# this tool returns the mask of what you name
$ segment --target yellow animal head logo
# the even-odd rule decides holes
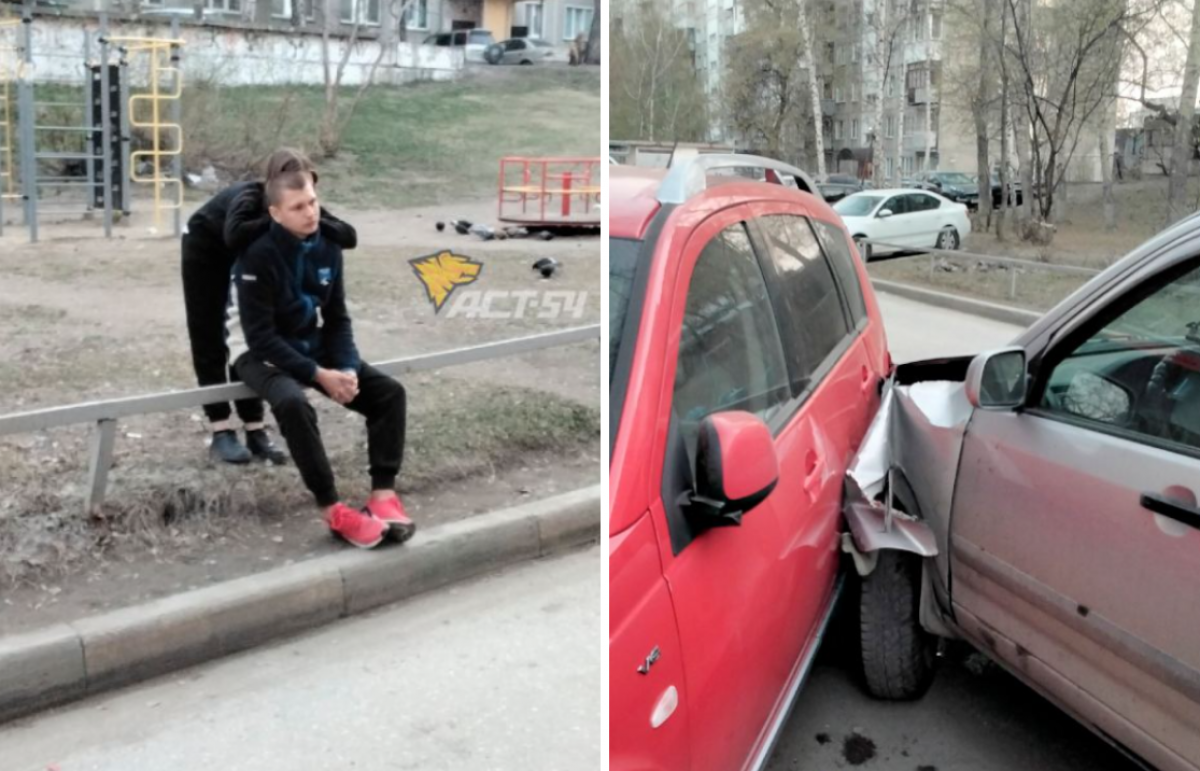
[[[449,251],[443,251],[438,253],[416,258],[409,261],[426,290],[427,296],[435,308],[435,312],[439,311],[457,287],[469,284],[477,280],[483,267],[482,263],[476,262],[466,256],[454,254]]]

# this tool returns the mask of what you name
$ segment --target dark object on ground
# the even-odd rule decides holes
[[[552,240],[555,236],[550,230],[544,230],[539,232],[538,236],[541,240],[546,241]]]
[[[876,756],[876,745],[871,739],[857,734],[851,734],[845,737],[843,745],[843,758],[852,766],[862,765]]]
[[[445,223],[441,221],[436,222],[436,230],[439,232],[443,232],[445,228]]]
[[[474,235],[485,241],[492,240],[495,238],[495,231],[488,225],[480,223],[475,224],[470,226],[469,232]]]
[[[559,262],[553,258],[547,257],[539,260],[533,264],[532,268],[539,271],[544,279],[550,279],[560,266]]]
[[[466,235],[469,233],[472,223],[465,220],[455,220],[450,223],[460,235]]]
[[[830,743],[831,739],[830,734],[824,732],[816,734],[815,739],[819,745],[825,745]]]
[[[528,229],[520,226],[506,226],[502,232],[509,238],[527,238],[530,234]]]
[[[922,765],[918,767],[917,771],[938,771],[936,766],[930,765]]]

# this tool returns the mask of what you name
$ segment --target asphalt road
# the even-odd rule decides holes
[[[1050,703],[964,644],[951,646],[942,661],[938,677],[924,699],[909,703],[887,703],[869,699],[859,683],[852,591],[848,591],[837,619],[768,764],[767,771],[822,770],[858,767],[871,771],[1136,771],[1136,766]],[[893,356],[897,362],[971,353],[1008,344],[1020,328],[881,294],[880,300]]]
[[[600,550],[596,547],[556,559],[532,562],[504,573],[430,594],[281,643],[0,728],[0,767],[5,771],[372,771],[377,769],[515,771],[600,768]]]

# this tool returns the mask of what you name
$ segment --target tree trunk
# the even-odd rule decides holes
[[[924,141],[924,164],[925,170],[933,170],[932,155],[933,144],[932,129],[932,109],[936,95],[934,88],[932,66],[931,48],[933,44],[932,10],[927,13],[926,23],[927,27],[926,32],[928,43],[926,47],[926,61],[930,63],[930,71],[926,104],[923,119]]]
[[[876,7],[875,38],[874,42],[876,67],[879,74],[879,93],[874,106],[872,142],[871,147],[872,180],[877,190],[885,187],[884,177],[885,171],[883,139],[884,135],[883,123],[884,107],[887,91],[887,82],[890,66],[890,41],[886,39],[889,20],[887,18],[888,2],[882,2]]]
[[[806,70],[811,103],[814,137],[814,150],[818,179],[824,179],[826,174],[823,133],[823,113],[819,79],[816,70],[816,57],[812,49],[811,21],[808,14],[811,4],[806,2],[800,9],[799,30],[804,53],[802,65]]]
[[[600,12],[600,3],[598,2],[594,5],[593,18],[590,28],[584,58],[585,63],[590,64],[597,65],[601,63]]]
[[[1193,12],[1189,48],[1185,68],[1178,121],[1176,125],[1170,165],[1170,177],[1168,191],[1168,224],[1172,224],[1188,214],[1187,189],[1188,175],[1194,153],[1193,128],[1198,85],[1200,85],[1200,2],[1195,2]]]
[[[979,213],[984,225],[984,229],[990,229],[992,209],[990,190],[989,138],[987,114],[990,101],[990,75],[989,68],[991,45],[990,23],[992,15],[989,0],[985,0],[981,5],[982,21],[979,42],[979,84],[973,108],[977,147],[977,173],[981,181],[979,193]],[[985,185],[981,180],[989,180]]]
[[[996,216],[996,234],[999,241],[1006,240],[1005,226],[1011,188],[1009,166],[1009,126],[1010,120],[1009,87],[1010,86],[1005,58],[1008,31],[1007,16],[1004,6],[1001,6],[1001,30],[996,54],[1001,70],[1000,141],[1000,162],[999,179],[1000,191],[999,206]],[[989,196],[990,198],[990,173],[986,177]]]

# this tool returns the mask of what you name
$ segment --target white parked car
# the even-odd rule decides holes
[[[853,238],[864,260],[869,260],[874,253],[896,250],[863,243],[865,238],[907,248],[924,248],[959,249],[964,238],[972,232],[967,207],[933,192],[908,189],[886,189],[865,191],[847,196],[833,205]]]

